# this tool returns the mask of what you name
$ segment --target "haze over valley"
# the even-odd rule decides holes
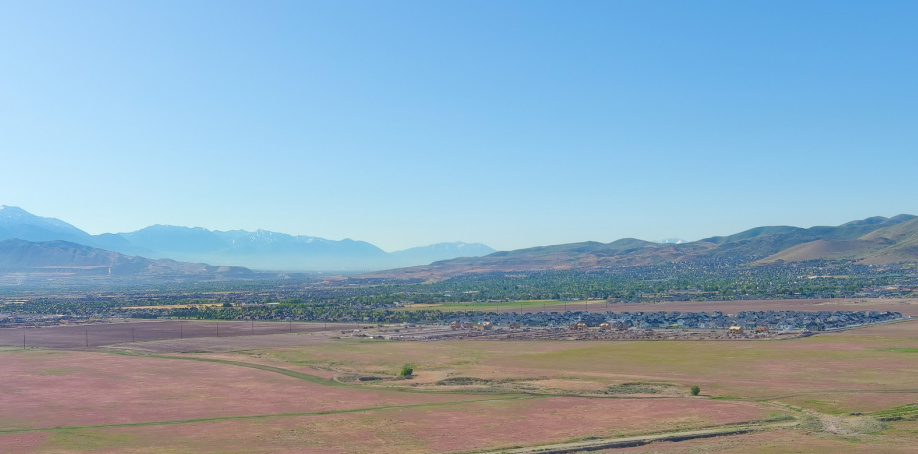
[[[315,237],[290,235],[262,230],[251,232],[241,230],[225,231],[213,231],[198,227],[194,228],[164,225],[155,225],[134,232],[91,235],[59,219],[36,216],[20,208],[0,205],[0,240],[16,239],[35,242],[64,241],[127,255],[158,259],[166,258],[186,262],[202,262],[210,264],[237,266],[270,271],[330,271],[347,272],[376,270],[426,264],[439,260],[465,256],[479,256],[495,252],[489,247],[479,243],[443,243],[416,247],[388,253],[370,243],[348,239],[338,241]]]
[[[728,264],[735,266],[765,266],[787,262],[834,261],[876,265],[918,261],[918,217],[904,214],[889,218],[876,216],[839,225],[805,228],[786,226],[762,226],[727,236],[712,237],[692,242],[659,243],[629,238],[608,243],[590,242],[546,246],[499,252],[479,243],[443,243],[388,253],[369,243],[347,239],[338,241],[264,231],[211,231],[207,229],[157,225],[129,233],[91,235],[59,219],[35,216],[18,207],[0,206],[0,267],[10,272],[61,270],[71,269],[78,276],[153,276],[210,275],[217,278],[256,277],[255,271],[344,273],[369,272],[366,276],[400,279],[443,279],[470,273],[560,270],[600,271],[615,268],[673,263]]]

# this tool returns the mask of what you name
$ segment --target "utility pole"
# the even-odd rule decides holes
[[[251,334],[254,335],[254,319],[252,320],[251,329]]]
[[[85,336],[86,348],[90,347],[89,346],[88,339],[88,327],[85,331]]]
[[[23,349],[26,349],[26,334],[24,330],[23,333]]]
[[[135,342],[135,328],[133,327],[131,328],[132,336],[132,342]]]

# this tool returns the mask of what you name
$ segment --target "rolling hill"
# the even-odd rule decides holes
[[[898,217],[876,224],[881,227],[856,238],[822,238],[793,246],[759,261],[759,263],[771,263],[779,261],[798,261],[820,259],[842,259],[858,261],[867,264],[885,264],[918,260],[918,218],[911,218],[907,216]],[[890,222],[898,218],[898,222]]]
[[[413,267],[369,274],[365,276],[406,279],[442,279],[466,273],[487,272],[508,272],[570,269],[589,270],[675,262],[698,263],[717,263],[729,265],[766,264],[782,261],[827,260],[841,259],[870,264],[918,261],[918,218],[911,215],[900,215],[891,218],[873,217],[836,226],[820,226],[809,228],[782,226],[759,227],[728,236],[707,238],[699,241],[675,244],[669,243],[655,243],[634,239],[623,239],[610,243],[587,242],[548,246],[493,253],[483,257],[454,259],[436,262],[426,266]]]

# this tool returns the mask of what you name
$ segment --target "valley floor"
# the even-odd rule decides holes
[[[483,341],[401,342],[364,338],[342,338],[343,326],[312,325],[273,334],[226,337],[207,336],[116,343],[69,350],[9,346],[0,348],[0,396],[4,396],[0,421],[0,451],[11,453],[117,453],[462,452],[575,452],[586,449],[613,452],[913,452],[918,440],[918,319],[781,341],[522,341]],[[227,334],[254,325],[241,323],[221,328]],[[414,368],[411,377],[397,377],[405,363]],[[693,384],[701,389],[696,397],[689,391]]]

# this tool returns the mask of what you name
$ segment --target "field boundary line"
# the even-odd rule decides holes
[[[738,398],[722,399],[725,400],[749,401],[758,402],[766,402],[795,397],[807,396],[823,394],[850,394],[854,393],[871,394],[918,394],[918,389],[865,389],[853,390],[850,389],[846,390],[830,390],[808,391],[784,395],[776,396],[748,398]]]
[[[279,367],[239,361],[210,358],[191,357],[155,354],[149,355],[136,355],[128,353],[118,353],[130,356],[150,357],[154,358],[183,360],[216,363],[251,368],[275,373],[322,385],[351,388],[361,388],[356,386],[321,377],[303,372],[296,371]]]
[[[171,420],[125,423],[98,424],[88,425],[62,426],[38,428],[0,429],[0,435],[7,434],[77,430],[135,427],[200,423],[241,420],[319,416],[367,412],[388,410],[446,406],[499,401],[533,399],[537,396],[514,396],[509,397],[469,400],[383,406],[336,410],[329,410],[314,412],[292,412],[257,415],[244,415],[186,419],[182,420]]]
[[[559,443],[537,446],[478,451],[473,451],[470,453],[482,454],[563,454],[610,449],[637,447],[660,441],[676,442],[694,439],[745,434],[753,432],[797,427],[798,421],[791,422],[766,424],[750,424],[739,426],[712,428],[651,435],[644,435],[564,443]]]
[[[466,396],[497,396],[543,398],[564,397],[601,398],[603,396],[574,395],[560,394],[546,394],[521,391],[490,391],[484,392],[469,390],[454,390],[444,391],[421,389],[414,389],[402,387],[367,387],[355,384],[344,383],[339,381],[279,367],[246,362],[211,358],[190,357],[156,354],[140,354],[122,351],[106,350],[95,350],[100,353],[107,353],[135,357],[139,357],[207,362],[252,368],[283,375],[321,385],[355,389],[371,392],[395,392],[415,394],[424,394]]]
[[[103,350],[96,350],[101,353],[108,353],[127,356],[207,362],[245,367],[276,373],[322,385],[356,389],[372,392],[397,392],[417,394],[492,396],[527,396],[537,398],[569,398],[626,400],[637,399],[684,399],[686,396],[659,396],[641,397],[610,395],[601,395],[569,393],[544,393],[528,391],[500,390],[481,391],[477,390],[456,390],[442,391],[427,389],[414,389],[402,387],[367,387],[355,384],[346,383],[280,367],[247,362],[221,359],[157,354],[139,354],[125,351]]]

